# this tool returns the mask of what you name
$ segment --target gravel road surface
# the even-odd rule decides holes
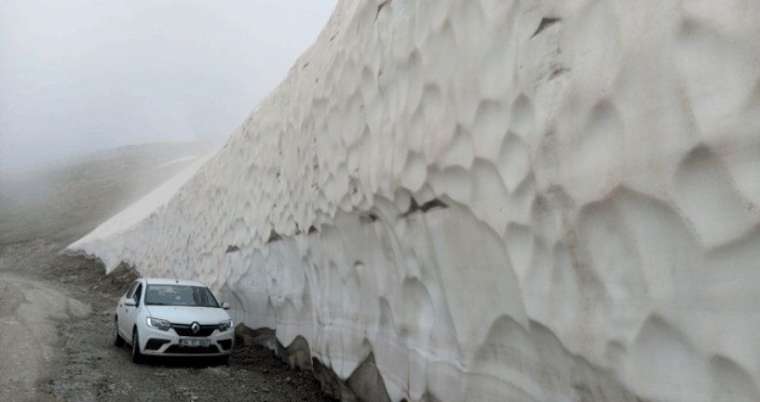
[[[64,244],[38,240],[0,246],[0,401],[7,401],[301,401],[329,401],[310,372],[294,371],[273,356],[272,352],[260,346],[238,343],[228,366],[210,361],[185,359],[155,359],[143,365],[132,364],[127,348],[117,348],[112,345],[111,326],[114,306],[119,294],[134,277],[134,272],[122,268],[110,276],[103,275],[102,269],[94,260],[58,254]]]

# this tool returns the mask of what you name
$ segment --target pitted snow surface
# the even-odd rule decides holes
[[[162,207],[139,223],[79,242],[75,247],[103,257],[111,268],[125,259],[146,274],[201,278],[222,291],[234,305],[236,317],[251,327],[272,327],[284,346],[303,335],[315,357],[345,380],[372,354],[391,399],[458,401],[754,401],[759,399],[760,266],[760,46],[760,3],[744,0],[631,2],[607,0],[544,0],[528,2],[494,0],[343,0],[315,45],[292,68],[288,77],[217,154]]]

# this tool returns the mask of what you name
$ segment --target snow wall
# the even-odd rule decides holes
[[[110,269],[123,260],[135,264],[144,275],[201,278],[232,302],[236,318],[251,328],[273,327],[282,346],[304,341],[310,354],[366,399],[384,400],[386,393],[394,401],[756,401],[760,399],[760,225],[760,3],[751,0],[703,1],[546,0],[525,2],[502,0],[343,0],[315,45],[294,64],[287,78],[217,153],[164,204],[140,223],[78,241],[73,247],[101,257]],[[375,385],[351,379],[369,363],[381,377]]]

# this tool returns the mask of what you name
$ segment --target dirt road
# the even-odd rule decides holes
[[[0,349],[3,353],[3,361],[0,365],[0,400],[6,401],[19,400],[47,400],[45,394],[38,392],[40,388],[40,380],[46,374],[55,356],[55,347],[58,337],[55,323],[62,320],[77,320],[90,315],[90,309],[88,305],[67,296],[59,290],[39,282],[8,274],[0,274]]]
[[[106,277],[94,261],[78,257],[58,255],[62,245],[39,240],[12,245],[0,246],[0,352],[0,400],[7,401],[327,401],[311,373],[294,371],[275,358],[270,351],[256,345],[238,345],[228,366],[211,364],[205,361],[183,360],[155,360],[143,365],[132,364],[127,349],[112,347],[111,322],[115,301],[123,288],[131,280],[133,273],[126,270]]]

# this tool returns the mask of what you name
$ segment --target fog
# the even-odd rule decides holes
[[[335,0],[228,0],[223,2],[203,0],[139,0],[121,1],[99,0],[2,0],[0,4],[0,170],[26,169],[93,151],[136,143],[198,140],[221,142],[285,76],[290,65],[316,38],[334,8]]]

